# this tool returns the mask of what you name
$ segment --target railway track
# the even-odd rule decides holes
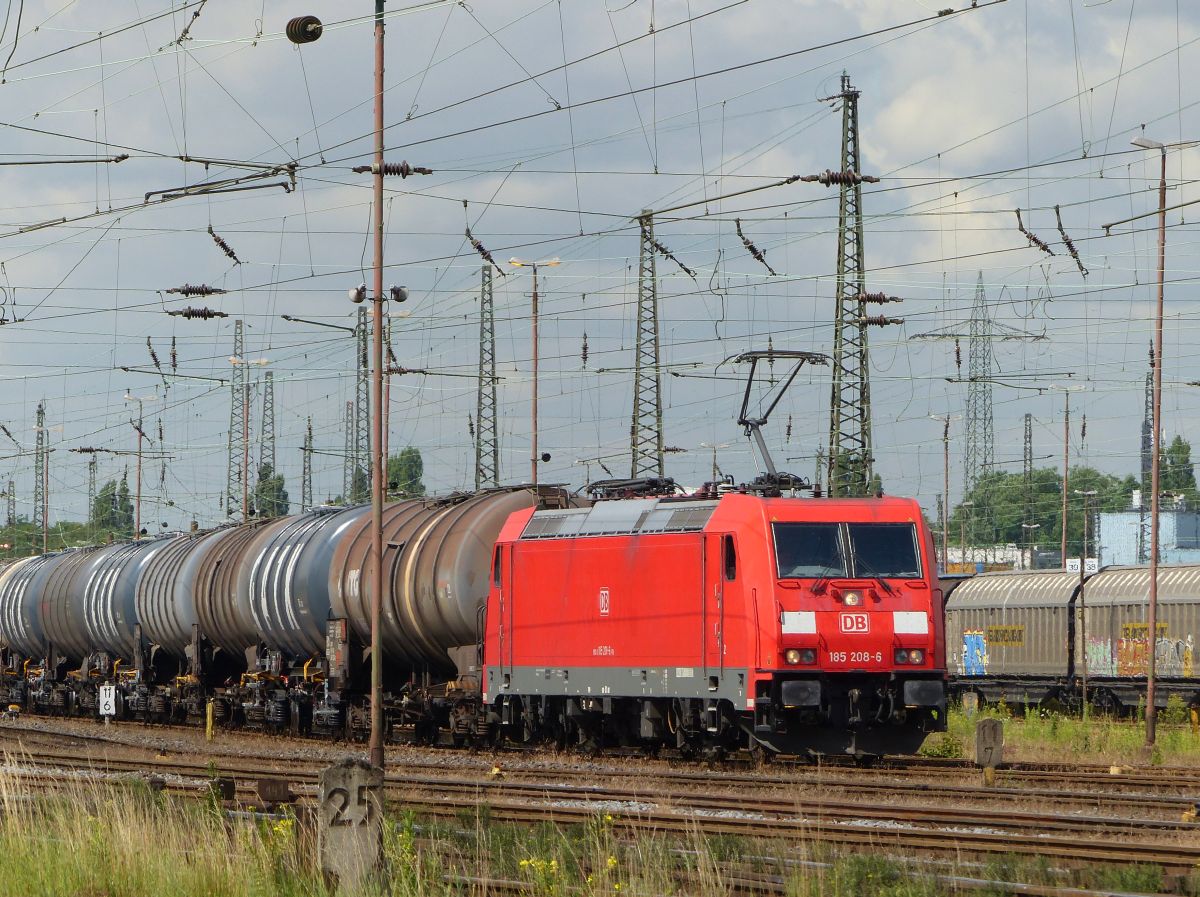
[[[999,806],[966,806],[961,793],[957,805],[914,807],[849,799],[844,795],[765,794],[776,786],[740,792],[708,781],[708,790],[689,792],[670,779],[636,782],[626,777],[624,786],[598,783],[595,771],[580,771],[592,784],[557,770],[503,772],[503,778],[489,779],[476,769],[467,776],[420,775],[410,768],[390,771],[384,786],[387,801],[430,817],[456,820],[483,813],[491,820],[522,824],[552,821],[562,825],[592,822],[601,813],[612,817],[612,826],[628,834],[731,835],[752,839],[818,842],[841,848],[884,850],[905,856],[1013,854],[1046,856],[1065,863],[1154,863],[1173,873],[1183,873],[1200,863],[1193,825],[1174,820],[1129,816],[1086,816]],[[213,773],[213,764],[176,758],[88,758],[69,751],[42,749],[37,757],[9,755],[10,768],[27,762],[30,783],[54,781],[56,776],[95,774],[171,777],[170,789],[197,793]],[[258,777],[287,778],[299,807],[309,806],[315,798],[317,769],[291,766],[284,775],[256,764],[220,762],[219,772],[237,781],[236,795],[243,804],[254,805]],[[685,774],[694,788],[697,777]],[[970,799],[983,800],[983,790]]]

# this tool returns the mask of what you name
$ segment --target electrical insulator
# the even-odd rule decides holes
[[[177,357],[176,338],[172,335],[171,346],[171,350],[170,355],[172,372],[177,371]]]
[[[790,442],[792,434],[792,430],[793,424],[792,416],[790,413],[788,416],[785,433],[786,442]]]
[[[955,361],[956,367],[961,374],[961,365],[962,361],[961,354],[961,347],[960,342],[956,337],[955,342]]]
[[[182,295],[186,297],[197,296],[204,296],[225,294],[227,291],[223,289],[209,286],[205,284],[193,285],[185,283],[183,286],[167,289],[165,293]]]
[[[900,318],[892,318],[881,315],[875,316],[862,316],[859,320],[861,324],[872,326],[884,326],[904,323],[904,319]]]
[[[880,304],[903,301],[900,297],[890,296],[882,292],[877,292],[873,293],[863,293],[858,295],[858,300],[865,303]]]
[[[406,160],[399,163],[385,162],[382,166],[382,174],[386,176],[399,176],[403,178],[416,174],[427,175],[433,174],[433,169],[421,166],[412,166]],[[377,173],[379,169],[373,163],[372,165],[356,166],[351,170],[356,173]]]
[[[323,34],[323,26],[321,22],[316,16],[307,15],[293,18],[287,23],[285,31],[287,38],[295,44],[303,44],[315,41]]]
[[[589,351],[588,341],[586,332],[584,332],[582,337],[581,356],[582,365],[585,369],[588,363]]]
[[[211,225],[208,228],[208,232],[218,247],[236,264],[241,264],[240,260],[234,251],[224,239],[214,231]]]
[[[181,317],[185,319],[196,319],[205,320],[228,317],[227,313],[204,307],[198,308],[186,307],[182,309],[169,311],[167,313],[168,315]]]
[[[469,412],[468,417],[468,428],[470,436],[473,440],[475,436],[475,428],[473,416]]]
[[[826,186],[837,185],[856,185],[864,182],[871,183],[879,183],[879,177],[863,175],[851,170],[837,172],[827,169],[826,171],[815,175],[805,175],[800,180],[807,182],[816,182]]]

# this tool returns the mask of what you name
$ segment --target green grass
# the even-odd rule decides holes
[[[953,707],[948,716],[948,731],[930,737],[920,751],[921,755],[933,757],[973,757],[976,721],[983,718],[999,718],[1004,723],[1004,761],[1023,761],[1076,762],[1125,765],[1144,763],[1143,745],[1145,738],[1144,722],[1139,718],[1126,719],[1092,715],[1085,721],[1081,717],[1033,709],[1024,714],[1003,706],[984,708],[971,716]],[[1162,765],[1193,765],[1200,761],[1200,734],[1192,731],[1187,708],[1181,705],[1160,711],[1155,748],[1150,757],[1150,763]]]
[[[928,869],[873,852],[847,855],[802,839],[785,842],[753,841],[730,835],[716,837],[631,834],[617,815],[598,813],[585,824],[560,827],[548,823],[524,827],[495,821],[486,806],[472,818],[426,819],[409,814],[389,815],[384,824],[384,872],[358,893],[341,891],[347,897],[484,897],[484,880],[516,881],[529,897],[611,897],[622,894],[703,897],[727,896],[746,877],[766,874],[781,878],[790,897],[951,897],[955,889]],[[270,821],[228,818],[215,801],[158,794],[137,783],[80,783],[55,796],[30,795],[17,779],[0,776],[0,896],[41,895],[48,897],[242,897],[323,897],[328,893],[316,867],[313,833],[292,816]],[[965,867],[963,874],[1019,882],[1155,891],[1162,883],[1161,871],[1154,867],[1096,866],[1065,876],[1038,859],[999,857],[980,867]]]

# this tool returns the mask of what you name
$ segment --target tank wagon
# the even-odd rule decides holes
[[[1081,581],[1079,574],[1059,571],[980,574],[960,583],[947,598],[946,632],[951,691],[957,695],[972,693],[985,700],[1024,704],[1053,702],[1070,707],[1081,706],[1086,678],[1088,702],[1097,708],[1118,711],[1132,708],[1144,701],[1150,642],[1146,618],[1150,571],[1148,566],[1106,567]],[[1156,703],[1163,707],[1173,693],[1190,705],[1200,704],[1200,681],[1194,660],[1195,641],[1200,634],[1200,566],[1159,566],[1157,632],[1153,641],[1156,666]]]
[[[500,533],[493,560],[484,644],[483,693],[506,735],[516,740],[554,739],[560,743],[670,745],[689,752],[717,753],[740,744],[771,753],[842,752],[873,754],[914,751],[928,733],[946,726],[941,597],[931,539],[917,503],[903,499],[790,499],[730,493],[717,500],[685,501],[642,499],[600,502],[589,508],[516,512]]]
[[[621,744],[715,755],[742,745],[763,752],[893,753],[914,750],[929,731],[944,728],[946,695],[942,592],[935,575],[931,537],[916,502],[902,499],[806,499],[771,497],[746,489],[687,496],[618,497],[583,503],[555,487],[516,487],[388,504],[384,511],[382,646],[385,652],[385,719],[428,740],[448,734],[454,742],[497,737],[594,747]],[[27,558],[0,568],[0,638],[7,703],[19,709],[96,716],[102,685],[118,687],[118,716],[146,721],[200,721],[209,712],[218,724],[354,738],[367,734],[370,508],[328,508],[268,521]]]

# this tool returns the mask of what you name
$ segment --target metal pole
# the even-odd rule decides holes
[[[1080,612],[1081,662],[1082,714],[1086,721],[1088,713],[1087,680],[1088,674],[1085,586],[1085,571],[1087,556],[1089,521],[1089,496],[1084,493],[1083,498],[1084,527],[1083,532],[1083,547],[1081,551],[1079,596]]]
[[[49,450],[48,446],[43,451],[43,483],[42,532],[42,540],[43,554],[48,553],[48,514],[49,458]]]
[[[531,408],[531,477],[536,496],[538,481],[538,383],[539,359],[538,314],[537,265],[533,264],[532,299],[532,385]]]
[[[1155,744],[1157,714],[1155,700],[1156,649],[1157,635],[1157,609],[1159,542],[1159,520],[1161,405],[1163,357],[1163,330],[1166,222],[1166,147],[1161,150],[1161,172],[1159,189],[1158,266],[1158,281],[1155,326],[1155,360],[1153,384],[1153,424],[1151,466],[1151,542],[1149,564],[1149,586],[1147,628],[1148,653],[1146,723],[1146,744],[1148,748]]]
[[[390,438],[390,386],[391,374],[385,371],[383,394],[382,431],[382,453],[385,476],[384,489],[385,502],[388,495],[388,484],[386,480],[386,471],[388,464],[390,450],[389,446]],[[391,328],[390,315],[386,328],[387,344],[391,345]]]
[[[944,495],[941,524],[942,530],[942,546],[943,569],[947,568],[948,562],[948,524],[949,514],[948,510],[949,504],[949,450],[948,452],[950,419],[948,415],[944,420],[943,437]]]
[[[242,481],[242,523],[248,522],[249,512],[249,446],[250,388],[248,379],[243,388],[243,406],[245,410],[243,416],[243,454],[241,475]]]
[[[380,631],[383,593],[382,520],[384,497],[384,478],[382,456],[383,327],[382,322],[384,228],[383,207],[384,117],[384,0],[375,0],[375,103],[374,204],[373,325],[372,466],[371,489],[372,494],[371,611],[371,687],[369,757],[371,765],[381,769],[386,765],[383,738],[382,665]]]
[[[1066,570],[1067,556],[1068,491],[1069,475],[1068,462],[1070,409],[1069,404],[1069,393],[1065,397],[1063,456],[1062,497],[1061,522],[1061,552],[1060,552],[1062,568]]]
[[[140,540],[141,532],[142,464],[143,424],[142,404],[139,400],[139,416],[137,430],[136,490],[135,509],[135,530],[134,537],[135,541]]]

